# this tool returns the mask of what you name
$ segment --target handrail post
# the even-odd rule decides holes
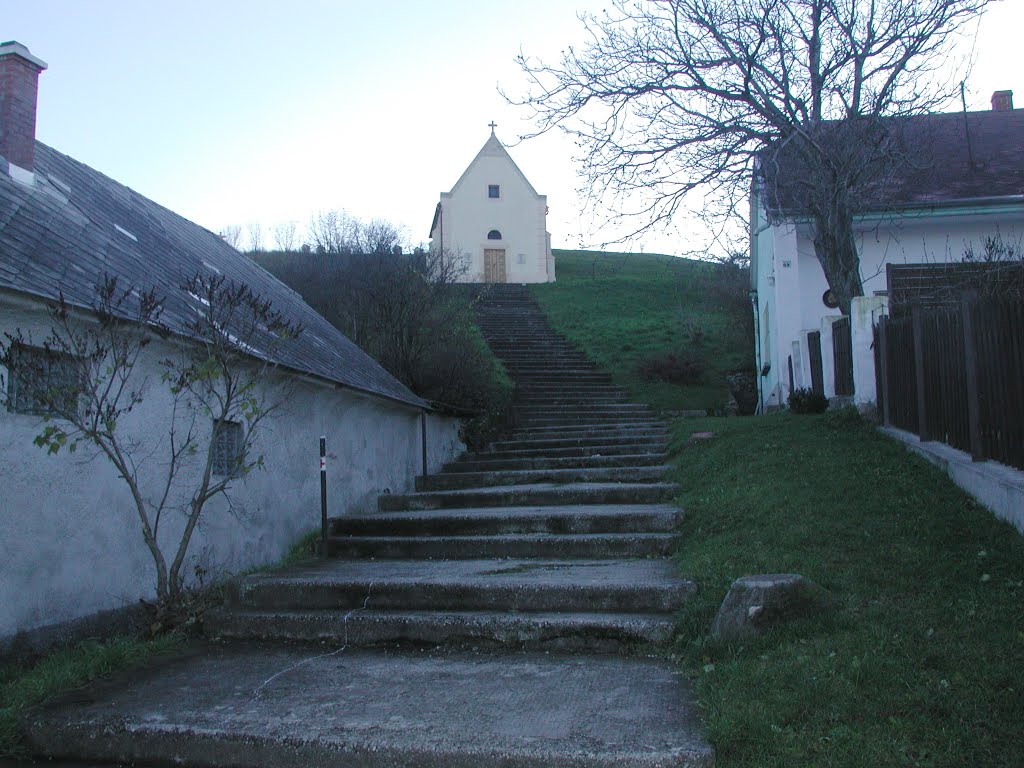
[[[319,451],[321,511],[321,540],[320,553],[322,557],[327,557],[328,553],[328,527],[327,504],[327,486],[326,463],[326,436],[321,436],[319,440]]]
[[[427,428],[427,411],[423,410],[421,416],[421,457],[422,475],[425,476],[428,474]]]

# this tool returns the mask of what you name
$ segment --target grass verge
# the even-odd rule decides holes
[[[701,592],[682,614],[679,647],[688,670],[698,678],[698,693],[721,768],[791,766],[1021,766],[1024,737],[1024,539],[956,488],[943,474],[847,411],[822,415],[676,421],[672,451],[687,516],[677,557],[681,572],[699,581]],[[708,641],[705,633],[732,580],[747,574],[797,571],[835,593],[840,607],[831,617],[801,620],[743,645]],[[688,445],[687,436],[702,429],[715,432],[713,439]]]
[[[730,370],[752,362],[753,342],[745,337],[742,325],[750,320],[748,311],[738,316],[718,299],[716,278],[722,267],[712,263],[659,255],[555,250],[557,275],[556,283],[532,285],[531,289],[555,329],[576,343],[589,356],[614,375],[616,382],[627,388],[636,398],[662,410],[722,408],[728,397],[724,376]],[[698,359],[706,368],[698,382],[684,385],[645,381],[636,369],[647,359],[671,353]]]
[[[39,662],[27,666],[9,665],[0,669],[0,757],[15,758],[28,757],[22,739],[21,724],[27,710],[54,697],[80,688],[92,681],[142,664],[155,656],[180,649],[185,642],[180,635],[171,634],[150,640],[119,638],[104,643],[88,641],[51,653]]]

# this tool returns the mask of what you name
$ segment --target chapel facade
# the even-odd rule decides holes
[[[473,283],[539,283],[555,281],[555,268],[546,224],[547,196],[538,194],[495,135],[493,122],[490,137],[451,190],[442,194],[435,210],[430,233],[432,252],[444,251],[459,259],[464,268],[458,282]]]

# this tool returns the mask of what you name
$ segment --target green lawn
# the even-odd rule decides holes
[[[747,312],[735,313],[726,308],[711,288],[722,268],[712,263],[657,255],[555,250],[557,282],[532,286],[533,292],[556,329],[577,343],[592,358],[614,374],[616,381],[629,389],[638,398],[664,410],[723,408],[728,396],[723,377],[727,371],[745,364],[752,366],[752,342],[745,342],[742,325],[751,322]],[[700,383],[686,386],[644,381],[637,373],[637,365],[650,356],[669,352],[699,357],[708,367]]]
[[[678,501],[686,514],[676,557],[681,574],[696,579],[701,591],[680,615],[676,649],[684,669],[697,679],[697,691],[720,768],[955,766],[1024,766],[1024,538],[957,489],[945,475],[884,436],[850,410],[817,416],[675,419],[672,449],[673,478],[685,488]],[[748,359],[741,333],[706,287],[711,265],[666,257],[557,251],[557,282],[534,290],[554,325],[605,366],[640,400],[665,409],[716,406],[725,399],[719,373]],[[717,644],[706,637],[713,618],[732,581],[746,574],[800,572],[835,593],[838,606],[830,616],[802,619],[744,644]],[[691,348],[694,324],[699,324],[710,371],[702,386],[678,387],[643,382],[634,371],[642,357]],[[710,441],[689,442],[694,431],[714,431]]]
[[[943,474],[847,412],[835,414],[676,421],[672,454],[687,516],[677,556],[680,571],[700,583],[700,596],[682,613],[678,649],[688,670],[699,678],[698,692],[721,768],[784,766],[1019,766],[1024,764],[1024,538],[964,495]],[[800,621],[744,645],[714,644],[705,634],[732,580],[746,574],[797,571],[836,594],[840,607],[832,617]],[[687,437],[697,429],[716,432],[713,440],[687,445]]]

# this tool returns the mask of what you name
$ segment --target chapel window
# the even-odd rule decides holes
[[[502,236],[501,232],[497,230],[490,230],[487,235],[487,240],[501,240]]]
[[[496,199],[500,198],[500,186],[496,184],[491,184],[493,185],[488,185],[488,197],[492,199]]]

